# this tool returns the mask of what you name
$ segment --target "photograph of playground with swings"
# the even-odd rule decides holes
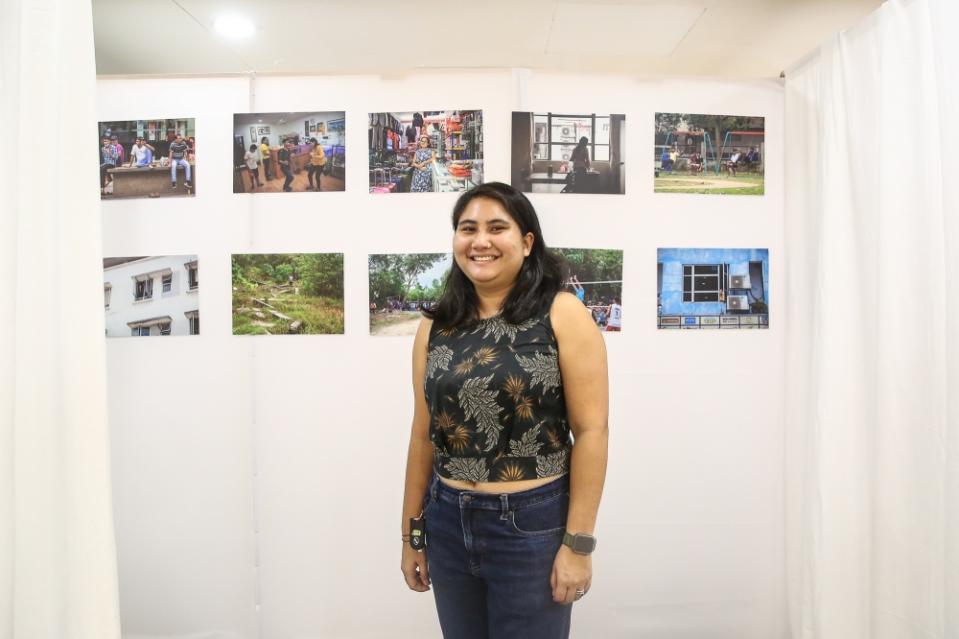
[[[675,193],[757,195],[764,195],[764,117],[676,113],[655,113],[654,165],[654,193]]]

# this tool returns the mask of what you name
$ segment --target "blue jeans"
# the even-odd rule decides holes
[[[183,166],[185,169],[185,178],[186,182],[191,182],[191,167],[187,159],[180,159],[173,159],[171,162],[171,182],[176,185],[176,172],[178,166]]]
[[[553,602],[550,581],[553,562],[561,544],[569,503],[569,479],[566,475],[538,488],[509,494],[493,494],[458,490],[445,485],[434,474],[425,503],[427,555],[429,573],[443,635],[446,639],[567,639],[570,631],[571,606]]]

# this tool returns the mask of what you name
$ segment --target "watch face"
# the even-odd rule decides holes
[[[590,536],[581,534],[575,534],[573,540],[572,549],[576,552],[582,554],[589,554],[595,549],[596,539]]]

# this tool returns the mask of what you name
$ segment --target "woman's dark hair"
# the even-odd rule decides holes
[[[587,143],[588,145],[588,139],[586,136],[582,136],[579,140],[579,145],[583,145],[584,147]]]
[[[509,185],[499,182],[488,182],[477,186],[463,193],[457,200],[452,213],[452,225],[455,232],[460,218],[469,203],[476,198],[489,198],[499,203],[519,226],[521,236],[531,232],[535,238],[529,255],[525,258],[515,284],[504,302],[501,312],[507,322],[517,324],[529,319],[551,305],[554,297],[562,288],[564,269],[562,260],[547,248],[534,207],[523,193]],[[440,327],[446,328],[475,323],[479,318],[477,297],[474,286],[459,267],[454,259],[444,284],[443,292],[438,302],[423,313]]]

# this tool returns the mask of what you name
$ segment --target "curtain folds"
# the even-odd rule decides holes
[[[93,30],[90,0],[0,0],[0,121],[5,126],[0,187],[0,265],[4,283],[0,290],[0,637],[16,639],[112,639],[120,636],[109,468],[103,330],[100,214],[94,163],[96,126]]]
[[[959,130],[955,125],[959,79],[955,27],[959,22],[959,8],[953,0],[889,0],[862,23],[833,39],[786,76],[787,362],[787,571],[791,637],[807,639],[878,639],[910,637],[953,639],[959,637],[959,281],[959,213],[957,209]]]

